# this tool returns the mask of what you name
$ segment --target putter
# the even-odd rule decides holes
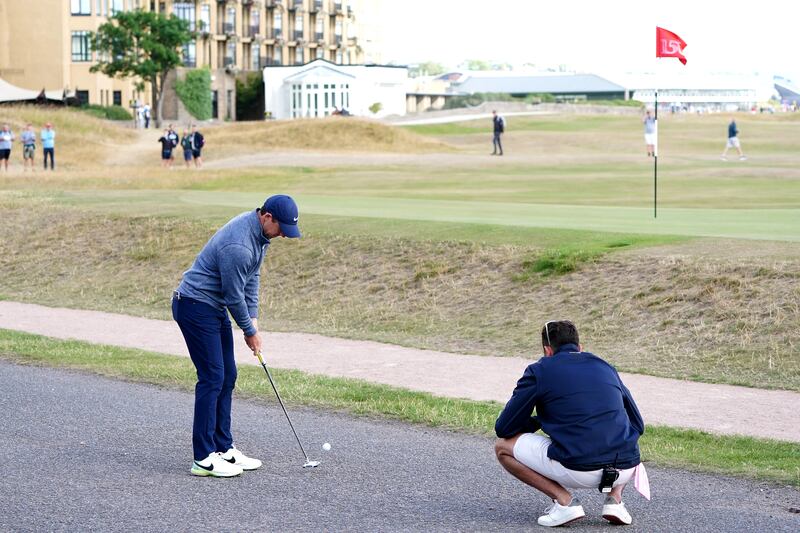
[[[320,461],[310,460],[300,440],[279,394],[270,372],[264,361],[260,352],[255,353],[255,354],[266,373],[280,405],[285,415],[296,440],[305,458],[305,463],[303,464],[303,468],[313,468],[320,465]]]

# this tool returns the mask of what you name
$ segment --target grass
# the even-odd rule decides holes
[[[370,384],[359,380],[326,377],[288,370],[274,369],[274,373],[283,397],[287,403],[341,411],[360,416],[378,416],[412,423],[482,435],[492,435],[495,418],[503,406],[499,403],[449,399],[387,386]],[[741,476],[784,483],[800,488],[800,444],[744,437],[717,436],[699,431],[654,426],[648,427],[640,442],[643,460],[664,467],[670,467]],[[189,359],[135,350],[71,341],[56,340],[40,336],[0,330],[0,357],[16,363],[42,365],[66,368],[113,378],[191,391],[196,381],[194,369]],[[274,397],[265,375],[259,367],[242,365],[238,368],[237,395],[272,402]]]

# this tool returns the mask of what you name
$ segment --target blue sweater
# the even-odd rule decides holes
[[[548,457],[572,470],[585,471],[595,470],[611,464],[621,469],[634,467],[640,463],[638,439],[644,432],[644,423],[631,395],[612,366],[600,358],[588,352],[579,352],[577,345],[567,344],[551,357],[545,357],[527,367],[508,402],[496,422],[495,430],[498,437],[509,438],[521,433],[536,431],[539,427],[551,437],[552,443],[548,450]],[[538,416],[531,416],[535,407]]]
[[[258,318],[258,293],[260,278],[260,268],[270,242],[264,235],[258,217],[256,210],[243,213],[232,219],[215,233],[201,251],[190,268],[184,273],[183,278],[177,290],[181,296],[199,300],[221,310],[227,308],[234,320],[248,337],[257,333],[250,318]]]

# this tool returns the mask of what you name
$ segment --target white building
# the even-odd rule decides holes
[[[336,65],[320,58],[304,65],[292,66],[268,66],[263,69],[265,96],[265,112],[267,116],[276,119],[330,116],[336,111],[346,110],[349,114],[376,118],[391,115],[406,115],[406,84],[408,77],[407,67],[369,65]]]

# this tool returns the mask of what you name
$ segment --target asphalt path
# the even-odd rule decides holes
[[[145,385],[134,384],[63,370],[19,365],[0,360],[0,407],[3,413],[0,441],[3,474],[0,478],[0,531],[509,531],[539,529],[535,520],[548,503],[546,498],[506,475],[493,458],[492,439],[290,406],[290,413],[312,459],[323,460],[318,469],[301,469],[303,459],[276,402],[234,400],[234,430],[239,448],[265,461],[263,469],[232,479],[197,478],[190,475],[192,394]],[[654,499],[648,503],[631,489],[625,495],[635,523],[624,531],[800,531],[800,516],[789,511],[800,504],[800,491],[769,484],[649,467]],[[576,530],[615,529],[599,517],[602,498],[596,491],[578,491],[589,516],[569,527]],[[330,453],[320,450],[325,440],[333,444]]]

